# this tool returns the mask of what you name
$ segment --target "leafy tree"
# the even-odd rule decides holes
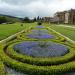
[[[38,15],[37,20],[37,21],[41,19],[40,18]]]
[[[36,22],[37,21],[36,16],[33,20],[33,22]]]
[[[30,23],[30,19],[27,17],[26,16],[23,20],[23,22],[28,23]]]
[[[4,23],[8,22],[7,21],[6,17],[0,17],[0,24]]]

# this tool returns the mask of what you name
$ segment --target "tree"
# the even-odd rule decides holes
[[[4,23],[8,22],[7,21],[6,17],[0,17],[0,24]]]
[[[26,16],[23,20],[23,22],[28,23],[30,23],[30,19],[27,17]]]
[[[41,19],[40,18],[38,15],[37,20],[37,21]]]
[[[33,20],[33,22],[36,22],[36,16]]]

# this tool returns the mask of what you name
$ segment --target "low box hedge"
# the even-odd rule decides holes
[[[5,75],[5,70],[3,62],[0,60],[0,75]]]
[[[0,48],[0,56],[4,64],[9,67],[16,70],[17,71],[18,71],[31,75],[60,75],[61,74],[62,75],[67,72],[69,72],[75,70],[75,61],[74,60],[70,61],[72,58],[73,57],[75,57],[75,49],[74,51],[75,47],[71,48],[70,49],[71,52],[70,52],[64,56],[62,57],[64,58],[58,58],[60,59],[53,58],[53,60],[51,59],[47,59],[49,58],[45,59],[45,57],[43,60],[39,59],[41,60],[35,60],[33,61],[32,59],[34,58],[29,57],[28,59],[28,56],[23,56],[19,54],[18,54],[12,50],[12,45],[9,46],[7,52],[9,52],[9,57],[4,51],[5,47],[9,45],[8,44],[7,42],[11,40],[10,39],[6,39],[6,41],[4,40],[5,41],[1,41]],[[23,63],[23,59],[24,61],[25,59],[25,63]],[[56,34],[60,36],[60,35],[56,33]],[[12,40],[11,43],[12,44],[13,44]],[[18,61],[18,60],[22,60],[22,61]],[[40,62],[38,63],[37,61],[38,61]],[[63,37],[62,35],[61,37]],[[35,63],[33,62],[35,61]],[[14,41],[15,43],[15,40]],[[65,63],[62,63],[63,62]],[[41,66],[38,66],[39,65]]]
[[[1,53],[0,57],[1,56],[3,61],[5,65],[9,66],[11,68],[16,69],[14,70],[18,71],[31,75],[58,75],[66,73],[64,72],[68,72],[74,70],[75,70],[75,61],[70,62],[63,64],[51,66],[40,66],[32,65],[25,63],[24,63],[17,61],[16,60],[11,58],[5,54],[3,50],[4,46],[1,46],[0,44],[0,55]]]
[[[9,46],[7,47],[6,52],[11,57],[19,61],[23,62],[23,63],[35,64],[35,65],[40,65],[43,66],[44,65],[44,66],[48,66],[48,65],[58,65],[58,64],[63,64],[63,63],[66,63],[68,62],[71,60],[75,57],[75,49],[74,48],[72,48],[71,47],[69,48],[69,53],[66,54],[66,55],[63,56],[60,56],[60,57],[38,58],[36,57],[36,58],[34,58],[30,56],[27,56],[27,55],[22,55],[22,54],[18,53],[17,52],[13,50],[13,45],[18,43],[15,43],[10,45],[10,43],[9,43]],[[18,42],[19,43],[19,42]]]

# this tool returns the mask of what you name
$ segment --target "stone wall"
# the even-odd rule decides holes
[[[75,10],[71,9],[71,10],[60,12],[58,12],[56,13],[59,18],[59,23],[64,23],[71,24],[75,24]]]

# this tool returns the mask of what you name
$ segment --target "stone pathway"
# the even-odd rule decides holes
[[[29,74],[24,74],[16,71],[7,67],[6,68],[6,72],[7,74],[5,75],[27,75]],[[71,73],[62,74],[65,75],[75,75],[75,72],[69,72]]]
[[[75,26],[71,26],[63,25],[56,25],[58,26],[67,27],[71,28],[75,28]]]
[[[6,75],[26,75],[28,74],[24,74],[16,71],[10,68],[6,67]]]

